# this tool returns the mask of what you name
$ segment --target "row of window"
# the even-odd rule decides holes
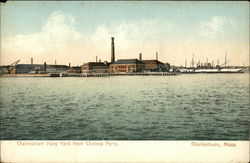
[[[137,66],[135,65],[121,65],[117,66],[112,66],[110,67],[111,69],[116,68],[128,68],[126,67],[135,68]]]

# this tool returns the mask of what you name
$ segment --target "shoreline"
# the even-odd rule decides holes
[[[246,71],[244,72],[154,72],[140,73],[142,72],[136,73],[72,73],[68,74],[64,73],[57,73],[39,74],[0,74],[0,77],[100,77],[119,76],[174,76],[184,74],[237,74],[250,73]]]
[[[0,77],[101,77],[118,76],[172,76],[179,75],[182,73],[170,72],[150,72],[144,73],[138,72],[140,73],[71,73],[67,74],[63,73],[58,73],[40,74],[4,74],[0,75]]]

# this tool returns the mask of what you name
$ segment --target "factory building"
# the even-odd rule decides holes
[[[66,72],[69,68],[69,66],[63,65],[48,65],[47,68],[47,72],[50,73],[61,73]]]
[[[111,73],[116,72],[140,72],[144,69],[145,65],[144,63],[136,59],[122,59],[118,60],[110,64],[109,69],[109,70]]]
[[[145,65],[145,66],[144,70],[149,71],[161,71],[165,68],[165,64],[157,60],[142,60],[142,61]]]
[[[61,73],[67,71],[69,67],[65,65],[46,65],[46,63],[42,64],[20,64],[16,65],[14,70],[15,72],[15,74],[26,74],[30,73],[34,74],[43,73]]]
[[[109,70],[109,63],[105,62],[89,62],[82,65],[82,72],[85,73],[107,73]]]
[[[67,70],[67,74],[73,74],[82,73],[82,68],[79,66],[73,66],[75,67],[71,67]]]
[[[158,58],[158,52],[156,52],[156,59],[154,60],[142,60],[142,53],[139,54],[139,60],[145,64],[144,71],[149,71],[153,72],[158,71],[169,71],[170,67],[171,66],[167,63],[165,64],[159,61]]]
[[[39,69],[43,69],[44,71],[44,64],[18,64],[17,66],[16,64],[15,70],[15,74],[26,74],[30,73]]]

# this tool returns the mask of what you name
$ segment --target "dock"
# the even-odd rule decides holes
[[[132,73],[57,73],[39,74],[2,74],[1,77],[102,77],[119,76],[169,76],[180,75],[180,73],[172,72],[134,72]]]
[[[136,72],[130,73],[124,72],[126,73],[83,73],[82,76],[85,77],[101,77],[116,76],[169,76],[178,75],[181,73],[169,72]]]

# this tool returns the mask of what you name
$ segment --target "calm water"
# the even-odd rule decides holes
[[[29,139],[33,140],[46,139],[62,139],[95,140],[197,140],[249,140],[249,74],[244,74],[189,74],[177,76],[129,76],[94,78],[0,78],[1,90],[0,102],[1,112],[1,140],[10,140]]]

